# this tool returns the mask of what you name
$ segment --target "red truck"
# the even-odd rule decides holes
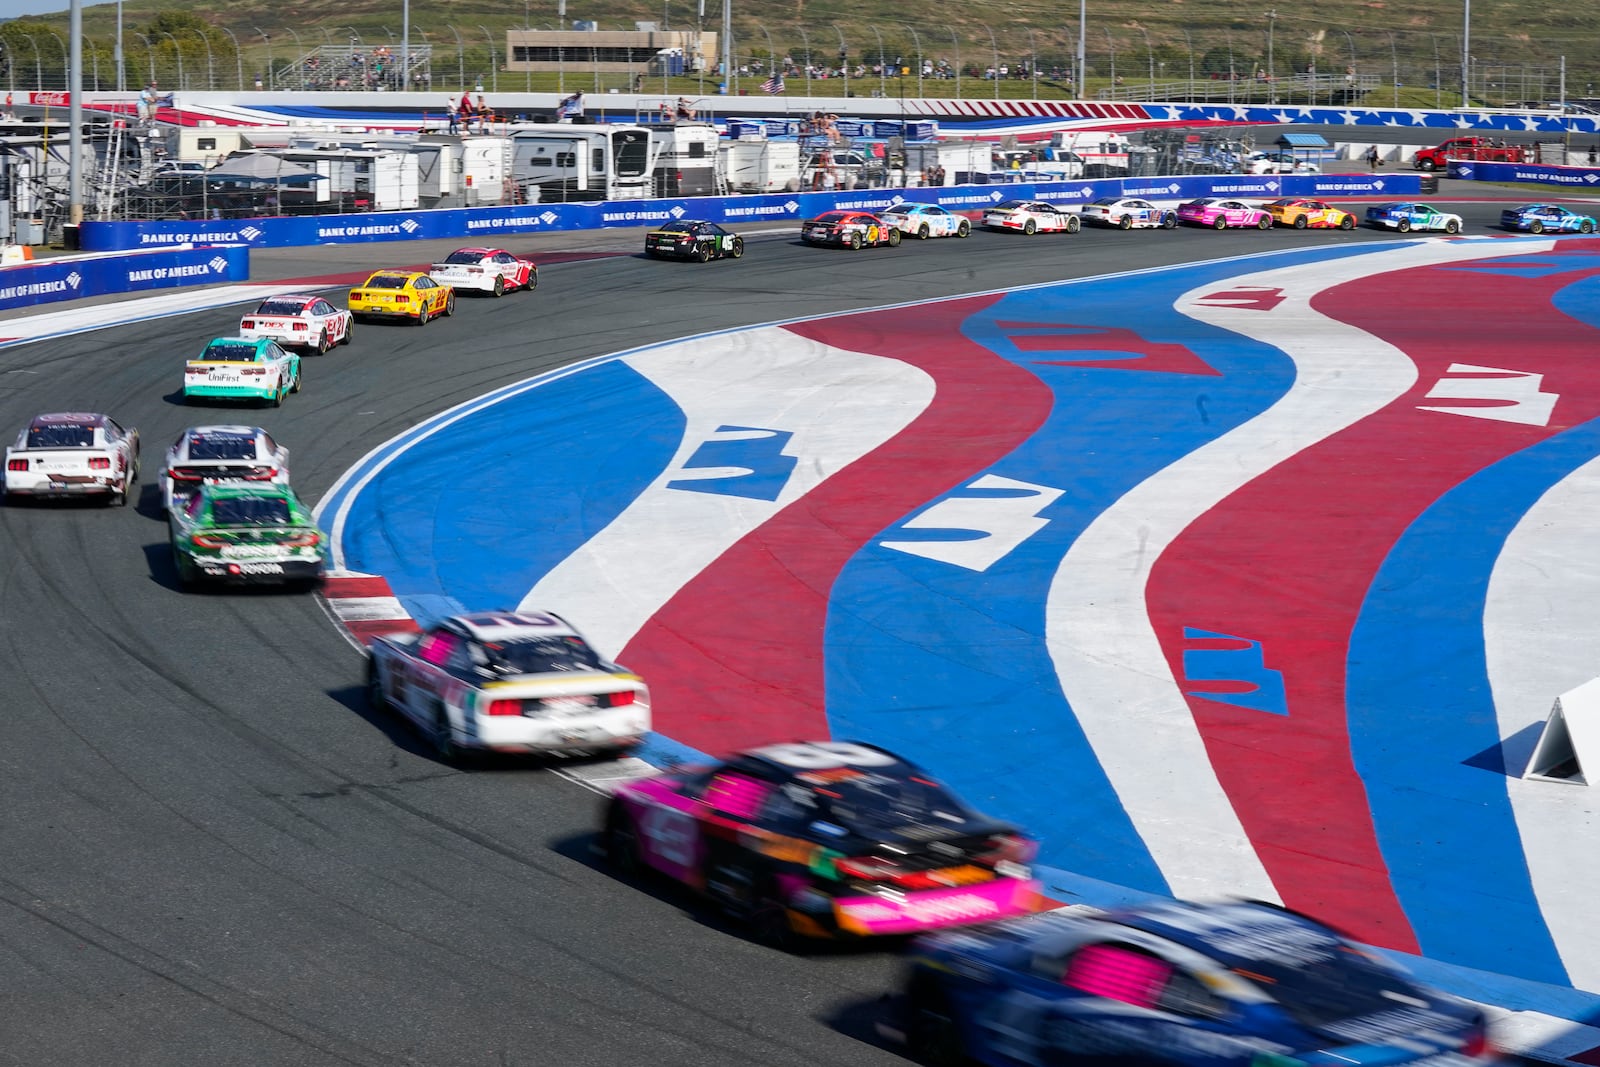
[[[1434,147],[1422,149],[1415,153],[1412,160],[1414,169],[1425,171],[1443,169],[1449,160],[1468,160],[1515,163],[1529,162],[1531,158],[1528,146],[1499,144],[1490,139],[1473,136],[1450,138]]]

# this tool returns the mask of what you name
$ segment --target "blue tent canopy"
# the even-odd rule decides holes
[[[1313,133],[1283,133],[1275,142],[1279,147],[1287,149],[1324,149],[1330,147],[1329,143],[1322,135]]]

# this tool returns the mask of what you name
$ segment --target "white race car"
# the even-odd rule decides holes
[[[1145,199],[1132,198],[1102,197],[1084,206],[1082,213],[1084,222],[1116,227],[1126,230],[1133,228],[1161,228],[1172,229],[1177,226],[1178,218],[1175,210],[1168,208],[1160,208]]]
[[[651,728],[650,691],[640,677],[603,658],[565,620],[553,614],[526,612],[484,612],[447,617],[425,632],[384,635],[371,643],[367,679],[368,701],[374,709],[394,708],[415,722],[442,758],[449,759],[468,748],[511,753],[583,753],[628,754]]]
[[[499,296],[508,291],[518,289],[532,291],[538,285],[537,266],[532,261],[520,258],[502,249],[462,248],[453,252],[442,261],[431,265],[427,274],[437,282],[453,287],[456,291],[473,290]]]
[[[1077,233],[1082,225],[1078,213],[1063,210],[1050,203],[1039,201],[1005,200],[988,209],[983,216],[983,225],[988,228],[1017,231],[1030,235],[1039,232],[1056,232]]]
[[[288,452],[263,428],[235,425],[193,427],[186,429],[168,449],[162,474],[163,506],[169,510],[176,504],[180,507],[205,483],[237,481],[289,484]]]
[[[265,298],[253,313],[248,314],[241,319],[239,336],[249,339],[263,338],[274,341],[283,347],[308,349],[320,355],[325,354],[335,345],[350,344],[353,329],[351,312],[338,308],[322,297],[302,294],[288,294]]]
[[[963,238],[970,236],[971,224],[967,218],[955,214],[935,204],[901,203],[878,213],[883,222],[898,229],[904,235],[921,239],[953,236]]]
[[[140,439],[137,430],[124,428],[106,415],[87,413],[57,413],[37,415],[19,434],[14,444],[6,449],[5,490],[6,498],[103,496],[110,504],[125,505],[139,474]]]

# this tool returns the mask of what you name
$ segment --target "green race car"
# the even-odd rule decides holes
[[[204,483],[194,495],[184,499],[168,513],[173,562],[181,585],[187,589],[201,582],[294,584],[312,586],[321,580],[324,566],[323,537],[310,512],[287,485],[264,483]]]
[[[183,388],[184,401],[189,402],[197,399],[258,400],[278,407],[286,394],[301,391],[301,357],[282,348],[272,340],[224,337],[211,340],[199,357],[186,363]]]

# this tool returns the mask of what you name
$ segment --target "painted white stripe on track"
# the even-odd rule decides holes
[[[1181,296],[1174,305],[1186,315],[1279,348],[1294,360],[1297,376],[1288,393],[1269,410],[1150,477],[1101,515],[1074,544],[1054,576],[1047,611],[1047,641],[1063,690],[1133,823],[1177,897],[1204,897],[1231,894],[1270,900],[1280,899],[1209,761],[1200,733],[1149,621],[1144,594],[1153,565],[1176,538],[1200,516],[1265,471],[1393,401],[1415,382],[1416,367],[1403,351],[1312,310],[1311,297],[1330,287],[1379,272],[1500,254],[1499,248],[1459,242],[1422,241],[1363,255],[1212,281]],[[1269,312],[1197,304],[1206,294],[1247,287],[1282,288],[1285,300]]]
[[[687,417],[683,438],[669,467],[612,522],[540,580],[523,599],[520,608],[557,610],[583,619],[586,634],[605,655],[617,655],[645,622],[685,585],[736,542],[836,472],[888,441],[928,407],[936,385],[926,373],[901,361],[836,349],[773,326],[659,348],[627,357],[626,362],[662,389]],[[792,432],[783,453],[798,460],[780,495],[771,501],[667,486],[704,471],[684,469],[693,452],[725,424]]]
[[[1600,805],[1593,788],[1520,780],[1538,734],[1558,695],[1600,675],[1600,560],[1595,551],[1594,515],[1600,514],[1600,460],[1591,461],[1551,488],[1526,512],[1506,540],[1490,578],[1483,621],[1488,678],[1502,738],[1512,740],[1504,749],[1509,796],[1521,836],[1536,899],[1574,987],[1600,992],[1600,927],[1595,922],[1594,887],[1600,884],[1600,851],[1591,846],[1600,836]],[[1583,768],[1590,782],[1600,779],[1600,766]]]
[[[321,291],[334,286],[292,283],[249,283],[221,286],[199,290],[140,297],[100,305],[82,306],[0,321],[0,348],[138,322],[251,302],[282,293]]]
[[[410,615],[397,598],[390,597],[329,597],[328,602],[331,609],[338,618],[345,621],[378,621],[411,619]]]

